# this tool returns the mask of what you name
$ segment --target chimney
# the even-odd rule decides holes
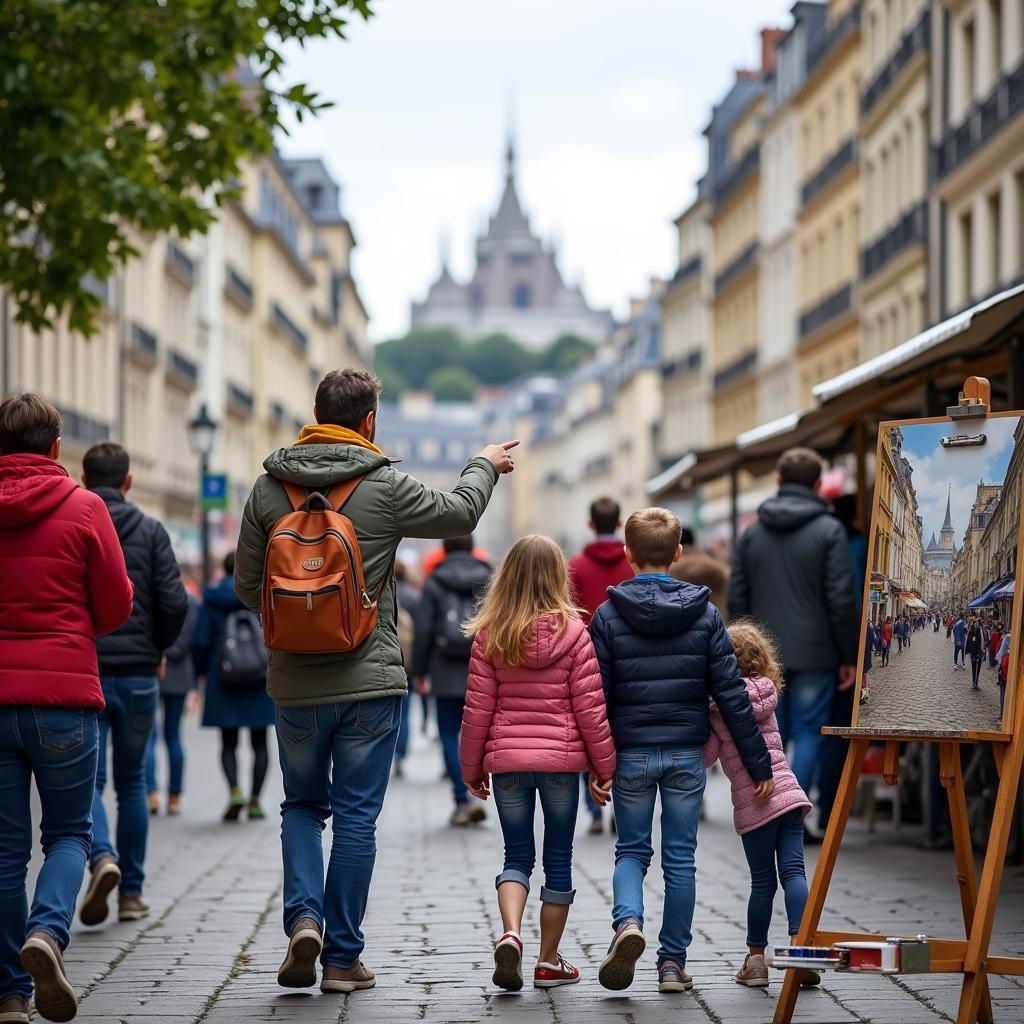
[[[761,71],[765,74],[774,70],[776,59],[776,48],[780,40],[785,34],[785,30],[778,28],[766,28],[761,30]]]

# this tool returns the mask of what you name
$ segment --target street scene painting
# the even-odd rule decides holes
[[[946,735],[967,732],[999,732],[1009,728],[1013,695],[1016,576],[1024,467],[1024,421],[1017,414],[980,419],[881,425],[872,531],[870,572],[862,625],[856,728],[882,733]]]

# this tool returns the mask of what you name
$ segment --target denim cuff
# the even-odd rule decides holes
[[[530,890],[530,877],[518,869],[508,868],[496,877],[495,884],[495,888],[506,882],[516,882],[522,885],[526,889],[528,894]]]
[[[576,891],[561,892],[549,889],[545,886],[542,886],[540,896],[542,902],[558,905],[568,906],[573,904]]]

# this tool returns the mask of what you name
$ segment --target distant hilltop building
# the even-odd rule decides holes
[[[938,540],[933,532],[923,557],[924,564],[927,568],[941,570],[949,573],[957,552],[955,541],[955,533],[951,520],[950,492],[948,492],[945,516]]]
[[[430,288],[425,301],[412,304],[411,321],[413,327],[449,327],[467,339],[476,339],[500,331],[533,348],[542,348],[563,334],[574,334],[593,341],[604,341],[614,325],[610,312],[591,309],[578,286],[567,286],[558,268],[554,248],[533,234],[517,194],[515,179],[515,149],[510,138],[507,149],[505,187],[496,212],[490,217],[487,231],[476,240],[476,265],[471,281],[462,285],[451,276],[444,253],[440,275]]]

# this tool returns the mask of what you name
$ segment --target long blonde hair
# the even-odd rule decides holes
[[[734,647],[741,675],[745,678],[765,677],[773,682],[777,691],[781,692],[784,687],[783,675],[774,640],[750,619],[741,619],[728,626],[728,632]]]
[[[541,616],[554,615],[558,621],[558,634],[564,633],[570,619],[579,618],[581,614],[571,601],[566,560],[559,546],[547,536],[531,535],[516,541],[493,578],[485,598],[477,613],[463,628],[468,637],[485,631],[485,652],[488,657],[497,657],[512,667],[522,664],[525,648],[533,634],[533,624]]]

